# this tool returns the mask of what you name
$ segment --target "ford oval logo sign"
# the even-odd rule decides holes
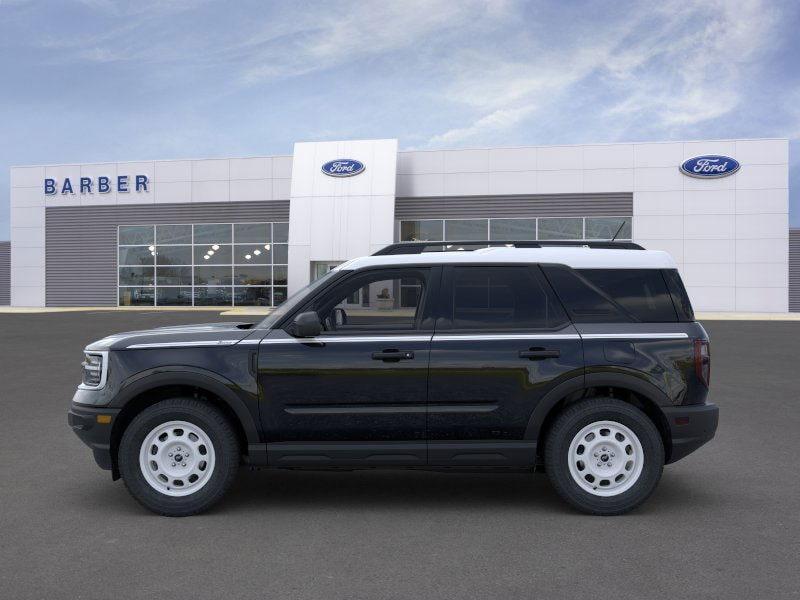
[[[337,159],[325,163],[321,169],[324,174],[334,177],[348,177],[357,175],[365,170],[365,165],[360,161],[352,159]]]
[[[689,159],[682,163],[680,170],[685,174],[689,176],[701,178],[717,178],[729,176],[736,172],[740,167],[739,162],[730,157],[718,155],[705,155]]]

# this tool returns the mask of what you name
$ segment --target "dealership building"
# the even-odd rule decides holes
[[[398,151],[397,139],[295,143],[292,155],[243,158],[168,160],[12,167],[11,172],[11,242],[0,246],[0,302],[22,307],[106,306],[272,306],[342,261],[374,252],[398,240],[607,240],[613,237],[670,253],[678,264],[695,308],[702,311],[778,312],[800,309],[800,279],[789,274],[800,269],[800,236],[788,227],[788,140],[762,139],[410,151]]]

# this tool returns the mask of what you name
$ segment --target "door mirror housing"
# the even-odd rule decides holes
[[[298,314],[292,323],[291,330],[291,334],[296,337],[302,338],[315,337],[321,333],[322,329],[318,314],[313,311]]]

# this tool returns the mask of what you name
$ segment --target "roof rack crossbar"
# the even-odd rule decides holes
[[[426,252],[469,251],[487,247],[541,248],[546,247],[587,247],[595,249],[610,249],[645,250],[642,246],[632,242],[574,240],[564,241],[498,240],[459,240],[457,241],[424,241],[402,242],[391,244],[377,251],[373,255],[419,254]]]

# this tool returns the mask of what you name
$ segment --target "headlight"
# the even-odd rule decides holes
[[[91,389],[98,389],[103,387],[106,381],[108,352],[92,352],[86,351],[84,355],[82,382],[81,387]]]

